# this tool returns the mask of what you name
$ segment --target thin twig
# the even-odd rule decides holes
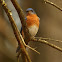
[[[31,62],[31,60],[23,44],[19,34],[20,34],[20,33],[15,23],[13,17],[12,19],[12,14],[10,10],[8,9],[4,0],[0,0],[0,2],[7,15],[11,24],[12,27],[16,38],[21,48],[21,51],[24,55],[25,53],[26,59],[27,57],[28,62]]]
[[[17,57],[17,62],[19,62],[19,57]]]
[[[25,42],[27,45],[29,41],[31,36],[27,27],[26,20],[25,22],[25,17],[23,11],[21,7],[16,0],[11,0],[11,1],[13,4],[15,8],[16,9],[19,16],[20,20],[21,21],[24,34],[25,38]]]
[[[32,38],[31,41],[35,41],[38,42],[43,43],[51,47],[56,49],[57,50],[62,52],[62,48],[59,47],[47,41],[39,39]]]
[[[35,38],[43,40],[47,40],[51,41],[62,42],[62,40],[57,40],[49,38],[37,37],[33,37]]]
[[[62,8],[61,8],[57,5],[52,2],[48,1],[49,0],[44,0],[44,2],[49,4],[55,7],[61,11],[62,11]]]
[[[38,51],[31,47],[27,45],[26,44],[24,41],[23,37],[22,36],[21,34],[20,36],[23,42],[24,46],[25,46],[30,49],[39,54],[40,54]],[[20,50],[17,56],[18,58],[21,52]]]
[[[27,45],[26,44],[21,34],[20,37],[22,39],[24,46],[25,46],[34,51],[39,54],[40,54],[38,51],[31,47]]]
[[[25,43],[28,44],[29,41],[31,36],[27,27],[26,20],[25,22],[25,17],[22,9],[21,8],[21,7],[16,0],[11,0],[12,3],[17,11],[18,14],[21,22],[22,24],[22,26],[25,38],[23,39],[25,39]],[[29,47],[26,45],[25,45],[25,46]],[[31,48],[32,50],[34,49],[32,48]],[[34,50],[34,51],[38,52],[35,50]]]
[[[26,44],[23,39],[22,37],[23,43],[24,45],[30,49],[34,51],[39,54],[40,54],[38,51],[31,47],[27,45]]]

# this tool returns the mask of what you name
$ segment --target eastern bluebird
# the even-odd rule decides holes
[[[35,11],[31,8],[28,8],[26,11],[26,18],[25,18],[27,25],[27,27],[31,36],[35,36],[37,34],[39,27],[39,22],[40,18],[36,15]],[[21,28],[21,31],[20,31],[24,39],[24,37],[23,28]],[[19,45],[16,51],[17,53],[20,48]]]
[[[31,36],[35,36],[37,34],[39,27],[39,22],[40,18],[36,15],[35,11],[31,8],[28,8],[26,11],[26,16],[25,20],[26,18],[27,27]],[[22,28],[21,33],[22,31],[22,35],[24,38],[24,34],[22,30],[23,30]]]

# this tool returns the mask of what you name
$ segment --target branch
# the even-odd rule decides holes
[[[44,40],[39,39],[41,38],[36,39],[38,38],[32,38],[31,41],[39,42],[47,45],[53,48],[57,49],[57,50],[62,52],[62,48],[59,47],[55,45]]]
[[[33,37],[35,38],[43,40],[47,40],[51,41],[62,42],[62,40],[57,40],[49,38],[37,37]]]
[[[24,40],[23,40],[23,43],[27,47],[32,50],[35,51],[36,53],[41,54],[36,50],[34,48],[30,47],[30,46],[26,45],[26,43],[24,42]],[[23,39],[23,38],[22,38]]]
[[[11,0],[12,3],[17,11],[18,14],[21,22],[22,24],[22,26],[25,38],[25,42],[24,39],[21,37],[23,41],[23,44],[30,49],[38,53],[39,55],[40,53],[33,48],[25,44],[29,44],[28,43],[30,40],[31,36],[27,27],[27,26],[24,15],[23,11],[16,0]],[[21,53],[17,54],[20,55],[20,54]]]
[[[21,8],[21,7],[16,0],[11,0],[11,1],[13,4],[15,8],[16,9],[19,16],[20,20],[21,21],[24,34],[25,38],[25,42],[27,45],[29,41],[31,36],[27,27],[26,20],[25,22],[25,17],[22,9]]]
[[[20,35],[21,35],[15,23],[13,17],[12,19],[12,14],[10,10],[8,9],[6,4],[4,0],[0,0],[0,2],[7,15],[11,24],[12,27],[16,38],[21,48],[21,51],[24,55],[25,53],[26,59],[27,57],[28,62],[31,62],[31,60],[24,46],[22,42],[22,38],[21,40]]]
[[[44,2],[49,4],[55,7],[61,11],[62,11],[62,8],[61,8],[57,5],[47,0],[44,0]]]

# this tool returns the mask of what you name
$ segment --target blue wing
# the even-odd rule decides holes
[[[20,49],[20,46],[18,46],[16,50],[16,54]],[[22,26],[20,32],[22,35]],[[27,20],[26,16],[25,19],[26,20]]]
[[[20,32],[22,35],[22,26]],[[27,20],[27,17],[25,17],[25,20]]]
[[[25,17],[25,20],[27,20],[27,17]]]

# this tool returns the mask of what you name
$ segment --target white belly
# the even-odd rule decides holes
[[[31,33],[31,36],[35,36],[36,35],[38,31],[38,27],[35,25],[32,26],[28,28],[29,30],[30,35]]]

